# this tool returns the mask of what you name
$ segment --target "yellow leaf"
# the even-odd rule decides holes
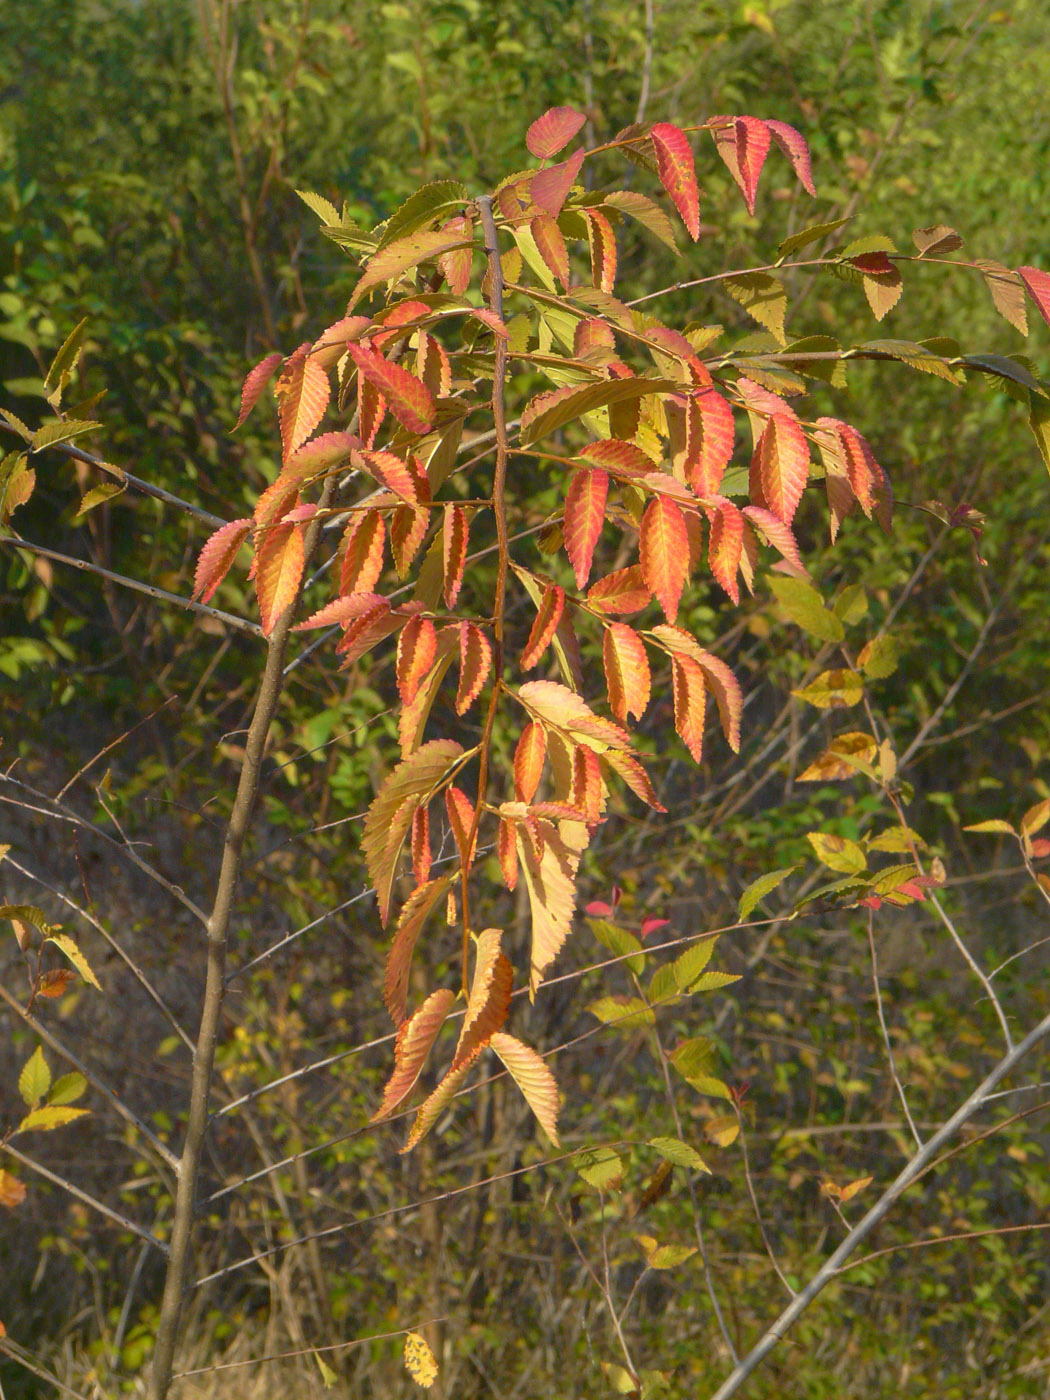
[[[438,1371],[436,1360],[431,1349],[425,1339],[418,1333],[408,1332],[405,1339],[404,1359],[406,1368],[414,1381],[423,1388],[429,1388],[437,1377]]]

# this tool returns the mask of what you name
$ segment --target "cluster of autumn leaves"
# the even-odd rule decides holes
[[[652,695],[651,651],[668,659],[677,732],[696,761],[701,760],[710,695],[729,745],[739,747],[742,696],[732,671],[677,622],[685,584],[702,563],[734,603],[753,582],[762,543],[777,551],[783,573],[806,578],[792,523],[811,474],[823,476],[834,538],[844,516],[857,507],[889,528],[893,495],[868,443],[854,427],[828,416],[805,424],[788,400],[800,381],[756,362],[712,374],[701,354],[721,328],[675,330],[616,299],[616,224],[631,217],[676,247],[672,224],[659,203],[631,190],[588,194],[576,183],[586,151],[550,163],[584,127],[584,114],[563,106],[532,125],[525,142],[541,167],[510,176],[495,190],[491,206],[504,247],[475,247],[478,207],[453,180],[425,186],[377,231],[358,230],[321,196],[303,195],[335,241],[365,256],[364,271],[344,316],[286,358],[272,353],[244,382],[239,427],[273,378],[283,449],[281,470],[248,518],[227,523],[206,542],[197,566],[195,594],[207,602],[248,540],[263,630],[268,635],[298,596],[306,564],[304,539],[320,507],[304,497],[335,474],[342,495],[363,483],[363,495],[325,508],[323,525],[341,527],[336,596],[297,626],[338,630],[336,652],[346,667],[395,634],[401,758],[382,784],[364,822],[364,849],[383,924],[390,923],[403,850],[408,844],[414,888],[398,913],[387,963],[383,997],[398,1031],[394,1070],[376,1117],[390,1116],[409,1096],[458,996],[440,988],[408,1012],[409,970],[423,926],[437,908],[453,926],[486,818],[493,822],[501,878],[510,891],[523,879],[531,908],[530,989],[533,995],[570,932],[579,860],[605,811],[614,775],[653,809],[663,810],[626,725],[643,717]],[[521,521],[529,516],[528,500],[467,497],[468,467],[494,460],[497,434],[489,429],[491,381],[501,395],[503,362],[554,382],[524,404],[504,449],[553,463],[564,481],[563,506],[540,525],[545,552],[565,550],[575,589],[507,552],[498,565],[530,596],[536,613],[517,663],[523,674],[549,662],[560,678],[508,681],[493,616],[457,613],[477,518],[498,505]],[[496,928],[474,935],[473,971],[452,1064],[417,1113],[409,1147],[434,1123],[487,1046],[513,1075],[549,1136],[556,1140],[557,1090],[543,1059],[504,1031],[514,975]],[[505,801],[465,792],[460,776],[490,742],[490,723],[475,747],[425,733],[435,703],[451,667],[456,666],[455,715],[466,717],[488,686],[520,707],[523,723]],[[772,144],[784,151],[805,189],[813,191],[807,144],[792,126],[750,117],[717,117],[705,124],[752,212],[760,173]],[[612,143],[655,172],[694,240],[699,236],[699,192],[689,136],[669,123],[626,129]],[[763,275],[730,279],[729,292],[783,345],[782,288]],[[578,631],[580,621],[600,628],[609,719],[587,703]],[[869,295],[884,300],[896,269],[881,249],[858,250],[851,260]],[[431,813],[438,800],[457,852],[452,869],[437,875],[431,849]],[[624,540],[619,566],[591,581],[600,537],[613,524]],[[738,413],[750,420],[753,445],[747,470],[732,467]],[[643,629],[625,621],[656,600],[664,620]],[[575,283],[570,246],[587,248],[590,279]],[[317,433],[329,408],[351,420],[348,428]],[[387,303],[368,316],[354,309],[383,289]],[[478,296],[471,286],[477,252],[486,255]],[[388,553],[401,585],[382,591]],[[817,238],[839,225],[816,225]]]

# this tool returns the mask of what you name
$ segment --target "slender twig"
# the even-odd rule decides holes
[[[190,1106],[174,1204],[170,1257],[159,1315],[151,1387],[152,1400],[165,1400],[171,1383],[174,1353],[180,1326],[183,1297],[188,1281],[192,1230],[196,1214],[197,1181],[205,1131],[208,1123],[212,1076],[225,988],[225,964],[228,937],[245,844],[261,780],[262,760],[281,691],[285,649],[302,588],[277,622],[270,638],[267,660],[245,746],[243,762],[229,822],[214,902],[207,926],[207,972],[192,1077]],[[320,524],[314,520],[308,528],[304,554],[309,562],[320,535]],[[335,488],[334,478],[328,479],[318,505],[325,509]]]
[[[232,1362],[219,1363],[206,1367],[174,1373],[173,1380],[299,1357],[344,1350],[405,1335],[408,1331],[420,1331],[425,1327],[448,1320],[446,1314],[412,1326],[337,1343],[311,1347]]]
[[[917,1147],[922,1149],[923,1143],[913,1118],[904,1088],[898,1074],[891,1040],[885,1018],[879,976],[876,945],[874,935],[874,920],[873,911],[868,910],[868,937],[872,969],[872,974],[878,1018],[892,1078],[908,1124]]]
[[[199,520],[214,530],[227,523],[224,519],[201,508],[71,443],[50,444],[48,450],[57,451],[71,458],[97,468],[137,491],[174,507],[184,514]]]
[[[55,801],[61,801],[70,788],[100,759],[124,742],[131,735],[174,702],[176,697],[172,696],[101,749],[79,769],[63,786],[55,796]]]
[[[710,1400],[729,1400],[812,1303],[869,1234],[887,1215],[897,1200],[924,1171],[942,1147],[985,1103],[988,1095],[1050,1031],[1049,1013],[1002,1059],[942,1126],[911,1159],[875,1204],[849,1233],[827,1260],[715,1392]]]
[[[65,1192],[121,1227],[133,1233],[166,1256],[168,1252],[166,1244],[153,1235],[149,1230],[93,1197],[72,1182],[60,1176],[12,1146],[9,1142],[0,1142],[0,1149],[27,1168],[60,1188]]]

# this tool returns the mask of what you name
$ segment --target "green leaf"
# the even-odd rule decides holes
[[[833,387],[845,389],[847,385],[847,373],[845,360],[841,358],[825,360],[812,360],[801,358],[807,354],[831,351],[841,353],[841,344],[831,336],[814,335],[791,342],[786,348],[786,355],[780,357],[779,362],[794,369],[797,373],[829,383]],[[792,358],[792,352],[797,352],[798,358]]]
[[[49,1105],[32,1110],[20,1123],[14,1132],[19,1133],[30,1131],[49,1131],[67,1124],[87,1114],[88,1110],[70,1107],[51,1106]]]
[[[462,213],[464,206],[469,200],[469,193],[463,184],[451,179],[431,182],[418,189],[391,215],[379,239],[378,250],[382,250],[398,240],[408,236],[435,222],[443,222],[457,213]]]
[[[709,971],[701,975],[696,981],[692,983],[688,990],[691,994],[720,989],[742,979],[739,975],[713,971]]]
[[[681,1075],[687,1079],[710,1075],[717,1062],[718,1054],[714,1041],[704,1036],[697,1036],[679,1043],[669,1057],[670,1062]]]
[[[849,707],[860,702],[863,696],[863,685],[860,677],[855,672],[843,669],[825,671],[807,686],[792,691],[793,695],[819,708],[832,708]]]
[[[805,581],[774,574],[769,580],[770,587],[782,609],[790,620],[810,635],[821,641],[836,642],[842,641],[845,634],[843,624],[839,617],[825,607],[818,591]]]
[[[847,838],[835,834],[811,832],[807,833],[807,837],[818,859],[829,868],[844,875],[856,875],[865,870],[867,864],[864,852],[860,846]]]
[[[338,210],[327,198],[315,192],[297,189],[294,193],[321,219],[323,224],[330,226],[336,226],[340,224],[341,220]]]
[[[917,370],[931,374],[958,385],[965,383],[965,376],[957,370],[946,364],[944,358],[932,352],[927,348],[917,343],[895,339],[879,339],[860,344],[857,349],[878,351]]]
[[[633,377],[624,379],[603,381],[583,386],[574,386],[535,396],[522,413],[520,435],[521,445],[530,445],[567,424],[596,409],[649,395],[680,391],[681,386],[669,380]]]
[[[1006,834],[1016,836],[1016,832],[1008,822],[1000,819],[994,819],[963,827],[964,832]]]
[[[631,1030],[642,1026],[654,1024],[655,1018],[652,1010],[641,998],[622,996],[607,996],[590,1003],[585,1009],[604,1024],[609,1025],[618,1030]]]
[[[782,241],[777,248],[778,258],[782,258],[826,237],[850,221],[848,217],[828,222],[815,224],[792,235]]]
[[[30,924],[38,929],[46,936],[49,932],[51,927],[42,911],[35,906],[21,905],[2,905],[0,909],[0,918],[15,920]]]
[[[860,584],[847,585],[835,600],[832,606],[835,615],[847,626],[853,625],[860,621],[868,612],[868,599],[864,586]]]
[[[1030,409],[1029,422],[1045,464],[1050,472],[1050,400],[1035,396],[1030,396]]]
[[[321,1379],[325,1389],[331,1389],[338,1383],[338,1375],[327,1363],[316,1350],[313,1354],[321,1376]]]
[[[800,867],[795,865],[766,873],[750,883],[742,893],[738,902],[737,917],[740,922],[745,921],[764,898],[783,883],[786,878]]]
[[[873,234],[864,236],[855,240],[839,250],[838,256],[842,258],[850,258],[869,253],[878,252],[894,253],[898,251],[895,244],[887,235]]]
[[[903,853],[911,850],[913,845],[917,849],[925,848],[926,843],[921,836],[910,828],[897,826],[888,828],[865,842],[867,850],[888,853]],[[1008,825],[1004,824],[1010,832]]]
[[[67,1105],[73,1103],[83,1095],[87,1088],[87,1082],[84,1076],[78,1072],[71,1072],[61,1076],[55,1081],[47,1097],[48,1105],[55,1106]]]
[[[682,1263],[696,1253],[696,1246],[672,1245],[660,1246],[654,1238],[647,1236],[635,1236],[646,1257],[647,1266],[653,1270],[670,1269]]]
[[[82,343],[88,322],[88,318],[84,317],[69,335],[55,356],[48,370],[45,382],[48,389],[60,392],[65,387],[79,358]]]
[[[684,993],[689,991],[705,969],[713,953],[717,938],[709,937],[699,941],[676,958],[672,966],[676,985]]]
[[[642,224],[673,251],[678,253],[678,247],[672,222],[660,207],[644,195],[630,191],[615,191],[604,194],[601,207],[611,208],[636,220]]]
[[[52,1083],[51,1072],[44,1058],[42,1048],[38,1046],[19,1074],[18,1089],[23,1101],[29,1109],[34,1109],[45,1098]]]
[[[782,283],[769,273],[749,272],[724,279],[723,284],[725,289],[755,321],[771,332],[781,346],[786,345],[785,324],[787,297]]]
[[[574,1167],[587,1183],[598,1190],[615,1189],[621,1184],[625,1171],[623,1160],[614,1149],[607,1147],[597,1147],[578,1151],[572,1159]]]
[[[443,253],[468,244],[470,240],[461,233],[451,233],[440,231],[422,231],[402,238],[373,254],[355,288],[347,310],[349,314],[367,291],[384,282],[393,282],[406,272],[425,261],[436,258]],[[329,236],[335,236],[339,231],[331,229]]]
[[[98,430],[102,425],[95,421],[60,420],[48,423],[37,429],[31,436],[31,450],[35,452],[51,446],[69,441],[75,438]]]
[[[71,523],[77,524],[93,509],[123,494],[126,488],[125,484],[113,482],[104,482],[86,492],[81,501],[77,512]]]
[[[663,1159],[680,1166],[710,1174],[710,1170],[698,1152],[686,1143],[677,1138],[660,1136],[649,1140],[649,1146],[655,1149]]]
[[[964,363],[969,367],[989,372],[994,376],[1010,381],[1028,390],[1045,399],[1048,394],[1047,388],[1022,364],[1012,357],[993,354],[969,354],[964,357]]]
[[[900,648],[897,640],[891,634],[881,634],[874,638],[863,648],[858,657],[858,664],[866,677],[873,680],[886,678],[894,673],[899,663]]]
[[[666,963],[658,967],[650,980],[647,994],[650,1004],[656,1005],[679,998],[680,994],[672,963]]]
[[[86,957],[70,936],[63,934],[52,933],[47,940],[57,946],[85,981],[97,989],[101,991],[102,989]]]
[[[641,976],[645,966],[646,959],[639,939],[628,931],[604,919],[590,918],[588,922],[598,941],[616,956],[632,954],[624,959],[626,967],[637,976]]]

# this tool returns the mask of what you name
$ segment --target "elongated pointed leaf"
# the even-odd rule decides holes
[[[640,563],[646,585],[658,599],[669,621],[675,620],[687,573],[689,553],[688,537],[682,513],[677,505],[665,496],[661,495],[653,499],[646,508],[640,531]]]
[[[436,259],[470,241],[464,230],[451,226],[441,230],[417,232],[399,239],[371,257],[353,293],[348,310],[353,308],[369,290],[384,282],[393,281],[410,269],[429,259]],[[450,226],[458,221],[452,220]]]
[[[672,671],[675,725],[676,730],[697,763],[701,763],[706,705],[706,690],[703,671],[697,662],[687,655],[673,655],[672,660]]]
[[[594,551],[603,526],[609,479],[605,470],[595,469],[575,473],[567,491],[563,522],[563,532],[566,551],[573,567],[578,587],[582,589],[585,585],[590,572]]]
[[[518,798],[525,803],[531,803],[538,786],[546,753],[546,739],[542,724],[532,721],[524,728],[516,747],[513,765],[515,788]]]
[[[812,178],[811,157],[807,142],[798,130],[789,124],[778,120],[767,120],[765,124],[769,132],[780,149],[789,160],[800,182],[809,194],[815,196],[816,192]]]
[[[216,530],[204,544],[198,559],[194,577],[193,597],[207,604],[215,593],[232,566],[241,547],[247,538],[252,526],[251,518],[232,521]]]
[[[575,743],[581,743],[601,753],[608,747],[632,751],[630,736],[618,725],[594,713],[580,696],[559,683],[551,681],[530,681],[521,686],[517,692],[518,698],[530,713],[548,727],[562,732]]]
[[[410,845],[413,875],[418,888],[428,884],[432,861],[429,830],[429,807],[422,806],[417,808],[412,820]]]
[[[651,686],[651,675],[644,644],[640,636],[626,624],[613,622],[606,627],[603,638],[603,660],[610,705],[615,718],[623,725],[629,714],[640,720],[649,703]]]
[[[627,378],[606,380],[584,385],[570,385],[537,395],[526,406],[521,418],[521,440],[523,445],[530,445],[552,432],[596,409],[676,389],[677,385],[670,381],[631,376]]]
[[[640,611],[649,604],[652,595],[644,580],[641,565],[634,565],[614,572],[595,582],[588,591],[587,598],[588,604],[604,613],[626,615]]]
[[[1026,338],[1028,332],[1027,313],[1024,283],[1018,274],[995,260],[977,259],[974,264],[980,269],[996,310]]]
[[[593,285],[607,292],[612,292],[615,283],[617,268],[617,253],[614,231],[608,217],[595,208],[586,208],[581,211],[586,217],[590,244]]]
[[[539,664],[555,634],[564,610],[565,600],[565,591],[556,585],[550,585],[545,591],[520,661],[523,670],[528,670]]]
[[[559,1107],[559,1098],[556,1082],[545,1061],[532,1049],[506,1033],[498,1032],[491,1038],[490,1046],[510,1073],[540,1125],[555,1147],[561,1146],[557,1135],[557,1118]]]
[[[771,545],[777,549],[790,569],[796,576],[808,579],[809,575],[802,560],[797,543],[789,525],[764,508],[750,505],[744,507],[742,513]],[[745,567],[745,553],[741,554],[741,569]],[[747,537],[745,532],[744,544],[746,552]]]
[[[306,356],[307,345],[290,358],[275,387],[278,398],[278,410],[284,457],[289,457],[310,437],[322,420],[329,401],[330,387],[328,376],[319,362]]]
[[[1044,320],[1050,326],[1050,274],[1043,270],[1029,266],[1022,266],[1016,270],[1025,287],[1038,309]]]
[[[446,505],[444,510],[443,529],[444,596],[446,605],[450,610],[455,606],[463,581],[468,541],[468,522],[465,510],[461,506]]]
[[[531,154],[541,159],[546,159],[558,153],[581,129],[587,120],[585,114],[569,106],[552,107],[531,124],[526,135],[526,145]]]
[[[302,533],[297,525],[277,524],[269,529],[257,547],[255,584],[260,611],[260,619],[264,635],[269,636],[278,620],[296,599],[304,565],[304,547]]]
[[[777,412],[768,421],[757,444],[752,458],[750,474],[750,495],[753,503],[768,510],[787,525],[791,523],[808,480],[810,461],[808,443],[804,433],[795,419]]]
[[[411,959],[420,934],[428,917],[444,898],[455,877],[451,874],[447,874],[415,889],[402,909],[386,960],[383,989],[383,1000],[396,1026],[401,1026],[404,1021]]]
[[[492,665],[492,648],[486,633],[476,624],[464,621],[459,625],[459,655],[460,675],[456,701],[456,711],[459,716],[465,714],[480,693],[490,673]]]
[[[513,980],[513,966],[500,949],[502,930],[491,928],[478,935],[476,941],[475,966],[470,993],[451,1069],[456,1070],[464,1062],[469,1063],[502,1027],[509,1011]]]
[[[662,813],[667,810],[657,799],[649,777],[642,763],[633,755],[610,749],[601,756],[603,761],[622,778],[632,792],[655,811]]]
[[[552,274],[567,291],[569,285],[569,259],[564,238],[556,220],[548,214],[542,213],[532,219],[530,226],[533,238],[540,255]]]
[[[674,227],[664,211],[653,201],[646,196],[633,191],[613,191],[605,194],[603,198],[603,207],[614,209],[638,221],[673,251],[679,252]]]
[[[737,579],[743,543],[744,521],[740,511],[730,502],[724,501],[712,512],[708,545],[708,562],[713,576],[735,604],[739,602],[739,587]]]
[[[476,832],[473,841],[471,837],[475,812],[474,804],[463,790],[453,785],[445,789],[446,811],[462,864],[468,871],[473,862],[476,846]]]
[[[528,892],[532,921],[530,992],[533,998],[546,970],[554,960],[570,933],[575,904],[575,883],[580,859],[588,841],[587,827],[581,822],[562,821],[557,824],[540,820],[544,845],[541,853],[537,853],[530,842],[523,839],[519,831],[518,845],[520,866]]]
[[[250,414],[267,384],[283,361],[283,356],[278,352],[274,352],[263,359],[249,371],[242,386],[239,416],[233,430],[240,428]]]
[[[693,240],[699,239],[699,192],[696,180],[694,158],[688,138],[680,128],[670,123],[656,123],[650,133],[656,157],[659,177],[664,188],[672,200]]]
[[[424,433],[433,425],[436,409],[434,398],[425,384],[409,371],[362,344],[349,343],[347,348],[360,373],[370,380],[381,394],[402,426],[412,433]]]
[[[710,118],[711,123],[724,121],[725,125],[714,127],[712,131],[717,150],[743,194],[749,213],[754,216],[758,179],[771,142],[770,129],[763,120],[747,116],[728,118]]]
[[[586,152],[578,150],[565,161],[535,174],[532,178],[529,186],[532,200],[540,209],[555,218],[559,215],[583,164]]]
[[[373,593],[355,592],[335,599],[294,627],[295,632],[316,628],[348,623],[378,609],[384,609],[389,611],[390,605],[384,598]]]
[[[396,667],[397,684],[403,703],[409,706],[415,697],[422,682],[433,666],[437,651],[437,639],[434,624],[428,617],[413,617],[407,622],[401,632],[398,641]]]
[[[381,1104],[370,1121],[376,1122],[388,1117],[413,1089],[438,1035],[455,1001],[455,995],[450,989],[440,989],[430,995],[411,1017],[400,1026],[395,1046],[395,1068],[386,1086]]]
[[[344,534],[342,545],[344,551],[340,574],[340,594],[371,593],[383,572],[386,534],[386,526],[380,510],[370,510],[354,515]]]
[[[733,456],[735,425],[732,410],[727,400],[714,389],[699,389],[689,403],[687,418],[686,467],[688,481],[698,496],[714,495],[718,493],[725,470]]]
[[[454,1071],[449,1071],[420,1107],[407,1140],[400,1152],[404,1153],[410,1151],[430,1130],[442,1115],[448,1105],[460,1090],[481,1050],[479,1048],[473,1060],[467,1061]]]

